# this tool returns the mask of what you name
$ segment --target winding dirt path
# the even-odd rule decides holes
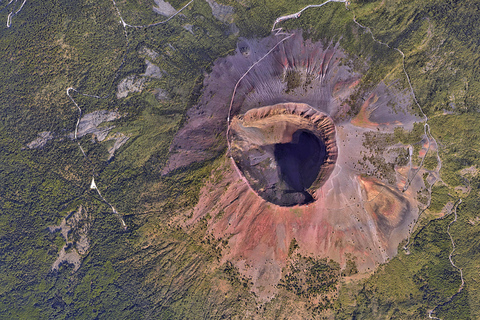
[[[456,249],[455,243],[450,231],[451,226],[456,222],[458,217],[457,214],[457,209],[458,205],[462,203],[462,199],[459,199],[450,213],[438,219],[443,219],[448,216],[452,213],[454,214],[454,219],[449,224],[447,228],[447,232],[450,238],[452,245],[452,250],[449,255],[449,260],[452,266],[459,271],[461,279],[461,283],[459,288],[457,292],[450,297],[447,301],[434,307],[433,309],[429,310],[428,315],[430,319],[442,320],[443,319],[433,316],[433,314],[438,307],[445,305],[451,302],[455,296],[459,294],[463,290],[465,283],[463,275],[463,270],[454,263],[453,259],[453,255]]]
[[[346,3],[347,5],[347,0],[328,0],[321,4],[316,4],[308,5],[299,11],[295,13],[279,17],[275,21],[272,28],[272,32],[279,29],[275,29],[276,25],[281,22],[291,19],[295,19],[300,17],[301,13],[310,8],[318,8],[323,6],[330,2],[335,2]]]
[[[373,34],[371,28],[364,26],[357,21],[354,14],[353,19],[354,23],[368,32],[374,41],[390,49],[397,51],[402,57],[402,66],[403,72],[407,80],[412,97],[416,105],[420,111],[424,119],[424,135],[427,140],[428,145],[425,154],[421,159],[421,161],[418,167],[410,178],[410,174],[408,174],[405,184],[403,188],[403,192],[407,191],[413,180],[423,167],[425,159],[433,143],[435,144],[436,148],[437,168],[434,170],[435,174],[435,180],[430,185],[427,190],[430,196],[424,209],[420,212],[419,216],[412,227],[408,237],[406,245],[404,246],[404,250],[408,253],[408,249],[411,244],[411,234],[415,228],[418,222],[420,217],[431,204],[431,194],[433,185],[440,180],[440,171],[442,166],[442,162],[439,155],[438,146],[436,140],[431,133],[429,123],[428,125],[429,118],[424,112],[416,97],[410,77],[407,71],[406,72],[405,61],[406,57],[403,51],[398,48],[393,48],[388,44],[377,39]],[[410,153],[410,161],[412,161],[411,157]]]
[[[425,159],[431,147],[432,141],[438,146],[435,139],[430,132],[430,127],[428,123],[429,118],[427,116],[424,112],[417,99],[412,85],[410,77],[405,67],[405,55],[403,51],[398,48],[392,48],[389,44],[376,39],[369,27],[364,26],[357,21],[354,14],[353,19],[354,23],[369,33],[374,41],[382,45],[387,47],[400,53],[402,57],[402,66],[404,74],[407,80],[412,97],[416,105],[420,111],[424,119],[424,135],[428,142],[428,146],[424,156],[422,158],[419,166],[411,178],[406,180],[405,185],[403,189],[404,192],[408,190],[408,188],[415,177],[422,168]],[[438,177],[441,167],[441,163],[437,148],[436,154],[438,162],[440,165],[437,169]]]
[[[279,41],[263,56],[250,66],[244,74],[240,77],[235,86],[233,91],[228,113],[227,120],[227,129],[226,133],[227,147],[228,149],[227,154],[231,161],[234,168],[240,179],[242,179],[251,191],[258,195],[258,194],[252,187],[248,181],[240,171],[231,154],[231,143],[229,139],[230,126],[231,122],[231,114],[235,96],[238,87],[240,83],[256,65],[266,58],[270,54],[282,43],[292,37],[294,33],[288,35],[284,38]]]
[[[374,41],[400,53],[402,57],[402,67],[410,89],[413,100],[419,109],[424,119],[424,136],[427,138],[428,146],[424,156],[422,158],[419,167],[414,173],[411,179],[407,180],[402,191],[406,191],[415,177],[422,168],[426,157],[433,141],[435,144],[436,148],[437,168],[433,171],[436,173],[435,180],[430,185],[428,189],[429,195],[430,195],[428,203],[419,216],[430,206],[431,202],[432,187],[436,182],[440,181],[440,171],[442,166],[442,162],[440,157],[436,140],[431,133],[429,123],[428,125],[429,118],[424,112],[417,99],[411,82],[411,79],[405,67],[405,59],[406,57],[403,51],[398,48],[393,48],[388,44],[381,41],[375,38],[370,28],[364,26],[357,22],[354,15],[353,21],[360,27],[368,31]],[[431,319],[443,320],[439,318],[432,315],[438,307],[446,304],[452,301],[455,296],[463,290],[465,283],[463,275],[463,270],[456,265],[455,264],[452,258],[456,248],[454,240],[450,232],[450,228],[457,220],[457,206],[462,203],[462,199],[459,199],[452,210],[455,217],[449,224],[447,228],[447,232],[450,238],[452,245],[452,250],[449,255],[449,260],[452,266],[459,271],[461,279],[461,283],[457,292],[448,299],[448,301],[437,306],[428,312],[428,317]],[[410,234],[407,243],[404,247],[404,250],[409,254],[409,247],[411,244],[411,239]],[[413,231],[419,219],[417,220],[412,228]],[[438,219],[442,219],[451,214],[450,214]]]
[[[12,18],[20,12],[23,8],[27,0],[24,0],[20,7],[15,11],[16,10],[12,10],[7,17],[6,27],[9,28],[11,27],[12,22]],[[7,7],[14,1],[12,0],[7,4]],[[15,0],[14,4],[15,2],[16,4],[17,0]]]
[[[94,180],[94,177],[92,177],[92,179],[90,189],[92,189],[96,190],[98,194],[103,201],[105,203],[110,206],[113,212],[117,217],[122,225],[122,227],[125,229],[123,230],[127,230],[127,226],[124,221],[120,214],[117,211],[112,204],[107,201],[102,195],[96,184]]]
[[[237,89],[240,83],[248,74],[258,64],[274,51],[279,45],[295,35],[295,33],[289,33],[283,32],[283,28],[275,28],[278,23],[291,19],[300,17],[301,13],[306,10],[310,8],[316,8],[321,7],[330,2],[339,2],[346,3],[346,0],[328,0],[323,3],[316,5],[309,5],[305,7],[298,12],[277,18],[273,24],[271,32],[274,32],[276,36],[279,35],[285,35],[285,37],[279,41],[263,56],[250,66],[247,70],[239,79],[236,83],[233,91],[231,100],[229,105],[229,109],[227,119],[227,126],[226,137],[228,150],[227,154],[228,154],[236,171],[239,176],[247,185],[252,192],[257,193],[251,186],[245,177],[242,175],[233,158],[231,155],[231,143],[229,139],[230,127],[232,114],[232,109]],[[329,59],[326,69],[328,68]]]
[[[429,123],[428,125],[429,118],[424,112],[416,97],[410,77],[407,71],[406,72],[405,61],[406,57],[403,51],[398,48],[392,48],[389,44],[376,39],[369,27],[364,26],[357,21],[354,14],[353,19],[354,23],[369,33],[374,41],[398,52],[402,57],[402,68],[410,89],[411,95],[416,105],[420,111],[424,119],[424,136],[426,137],[428,144],[425,154],[422,158],[419,166],[410,178],[407,177],[405,184],[403,188],[403,192],[407,191],[413,180],[422,168],[426,157],[433,143],[435,144],[436,148],[437,168],[433,171],[436,173],[434,182],[429,185],[428,191],[430,196],[425,209],[419,214],[421,214],[431,205],[431,198],[432,188],[435,183],[440,180],[440,171],[442,166],[442,162],[440,157],[436,140],[431,133]],[[455,205],[453,212],[455,216],[455,219],[451,221],[447,228],[447,232],[450,238],[452,245],[452,250],[449,255],[449,260],[452,266],[459,271],[461,279],[461,284],[457,292],[448,299],[443,305],[450,302],[455,296],[461,292],[464,287],[465,283],[462,269],[456,266],[452,258],[456,248],[454,240],[450,232],[450,228],[457,220],[457,206],[462,203],[461,198]],[[281,22],[291,19],[295,19],[299,17],[303,11],[309,8],[320,7],[330,2],[344,2],[348,11],[349,9],[347,0],[328,0],[320,5],[309,5],[298,12],[277,18],[273,24],[272,31],[277,31],[278,34],[282,29],[275,29],[276,25]],[[440,305],[438,305],[428,312],[429,319],[441,319],[432,315]],[[404,248],[408,253],[408,248],[410,244],[410,235]],[[230,113],[233,101],[233,96],[230,106],[228,124],[230,124]],[[410,161],[412,161],[412,152],[410,152]],[[411,231],[415,228],[417,222],[416,221]],[[237,87],[236,85],[234,92],[235,93]],[[228,146],[230,151],[230,142]],[[227,134],[227,142],[228,140],[228,132]]]

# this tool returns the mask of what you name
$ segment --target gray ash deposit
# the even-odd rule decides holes
[[[343,118],[349,109],[344,103],[348,98],[360,77],[347,63],[340,63],[346,56],[337,43],[323,43],[304,39],[299,30],[295,35],[284,41],[285,36],[273,35],[263,39],[241,39],[238,44],[236,54],[219,59],[215,63],[210,74],[206,77],[203,85],[202,96],[198,104],[188,111],[186,124],[176,135],[170,149],[170,158],[162,171],[164,175],[195,162],[200,162],[218,157],[225,152],[226,144],[223,133],[227,130],[227,118],[229,114],[229,102],[232,100],[231,117],[244,114],[251,109],[288,102],[308,104],[313,109],[329,115],[335,122],[337,118]],[[232,101],[233,91],[240,78],[243,78],[239,83]],[[250,67],[256,63],[255,68]]]

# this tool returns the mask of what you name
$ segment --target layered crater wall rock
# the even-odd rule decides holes
[[[286,103],[249,110],[246,114],[234,118],[230,127],[229,135],[231,155],[253,189],[264,199],[272,203],[282,206],[290,206],[307,204],[314,201],[313,193],[325,183],[333,170],[338,155],[335,138],[335,127],[332,120],[325,114],[315,110],[306,104],[296,103]]]

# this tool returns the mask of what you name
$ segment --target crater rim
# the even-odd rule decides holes
[[[328,115],[304,103],[287,102],[250,109],[242,115],[237,115],[232,118],[228,135],[229,153],[239,171],[254,192],[268,202],[281,206],[287,206],[308,205],[316,200],[316,193],[326,182],[334,169],[338,154],[338,149],[336,145],[336,131],[334,122]],[[283,167],[275,153],[275,149],[280,147],[291,151],[308,152],[305,154],[297,154],[287,155],[287,167]],[[302,150],[303,147],[314,147],[317,138],[319,145],[319,150]],[[309,168],[302,168],[306,165],[318,166],[318,172]],[[289,164],[296,172],[284,173]],[[305,134],[302,144],[296,147],[299,137]],[[304,176],[312,173],[316,175],[313,180],[310,176],[305,182]],[[325,155],[320,151],[323,144]],[[303,186],[305,190],[299,190],[299,185]],[[317,159],[321,164],[316,163]]]

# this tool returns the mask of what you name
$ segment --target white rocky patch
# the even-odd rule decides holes
[[[212,10],[212,15],[217,19],[225,23],[233,23],[233,18],[234,8],[230,6],[219,4],[213,0],[206,0],[207,4],[208,3]]]
[[[163,0],[154,0],[156,5],[157,6],[153,6],[153,11],[159,14],[164,16],[169,17],[175,14],[177,11],[171,4]]]
[[[113,146],[108,149],[109,155],[108,161],[109,160],[113,157],[116,150],[117,150],[128,141],[130,137],[125,135],[125,134],[118,132],[117,132],[112,136],[105,141],[114,140],[114,142]]]
[[[125,78],[118,84],[116,97],[119,99],[127,97],[131,93],[140,92],[144,89],[149,77],[152,78],[160,79],[163,75],[164,72],[156,65],[151,61],[149,59],[145,59],[146,68],[144,73],[137,76],[133,75],[130,75]],[[148,51],[142,50],[138,53],[146,53]]]
[[[48,131],[44,131],[39,133],[37,138],[31,142],[27,144],[27,147],[31,149],[44,147],[49,140],[53,139],[53,135],[52,133]]]
[[[167,91],[160,88],[157,88],[155,91],[155,97],[160,101],[164,100],[168,100],[169,96],[169,95]]]
[[[191,24],[185,24],[183,27],[184,29],[188,31],[192,34],[194,34],[193,29],[193,25]]]
[[[155,51],[146,47],[143,47],[139,52],[139,54],[147,56],[153,60],[157,59],[159,57],[159,53],[158,53]]]
[[[145,61],[146,65],[146,69],[144,74],[140,75],[142,76],[160,79],[162,76],[162,71],[157,65],[153,64],[150,60],[146,59]]]
[[[98,141],[103,141],[107,136],[110,130],[111,130],[116,126],[108,126],[98,127],[104,122],[108,122],[116,120],[121,117],[119,113],[115,111],[98,110],[87,114],[82,117],[79,122],[77,134],[77,138],[80,138],[88,134],[92,134],[96,137]],[[68,136],[73,139],[73,133]]]

